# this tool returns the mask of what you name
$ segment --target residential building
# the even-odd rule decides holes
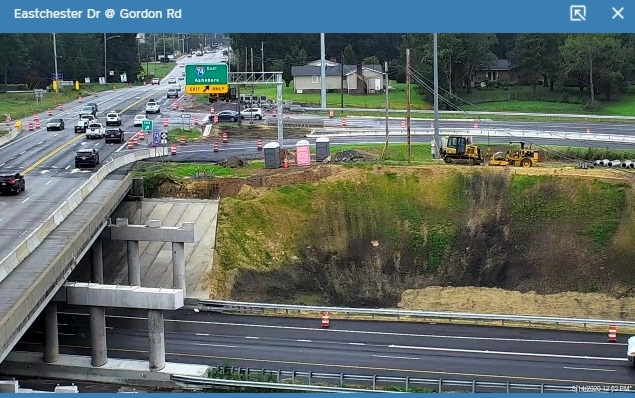
[[[343,65],[343,69],[339,63],[326,60],[325,65],[326,86],[327,92],[340,92],[342,89],[349,94],[365,94],[382,93],[384,88],[384,77],[381,65]],[[292,66],[292,70],[294,93],[311,93],[320,92],[321,88],[321,59],[302,66]]]
[[[481,67],[476,70],[472,81],[476,84],[487,81],[493,82],[496,81],[513,81],[515,78],[512,69],[513,67],[510,60],[506,59],[500,59],[493,61],[484,62]]]

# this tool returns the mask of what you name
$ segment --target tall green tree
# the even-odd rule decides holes
[[[508,56],[514,65],[514,69],[522,81],[530,84],[535,95],[539,81],[546,75],[550,56],[545,36],[540,34],[519,34],[516,39],[513,50],[509,52]]]

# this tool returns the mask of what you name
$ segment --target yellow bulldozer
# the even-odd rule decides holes
[[[475,165],[485,164],[493,166],[513,166],[532,167],[535,163],[539,163],[542,159],[540,151],[536,150],[532,150],[530,145],[529,149],[525,149],[525,143],[521,141],[510,141],[510,145],[516,143],[520,144],[520,150],[514,149],[505,152],[497,152],[491,155],[489,147],[484,155],[481,148],[473,143],[471,137],[451,135],[446,138],[444,145],[440,149],[440,155],[446,163],[451,163]]]

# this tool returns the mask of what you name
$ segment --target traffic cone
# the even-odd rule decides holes
[[[53,116],[53,112],[51,108],[49,108],[48,111],[48,116]]]
[[[227,132],[223,132],[222,138],[222,142],[224,143],[228,143],[228,134]]]
[[[127,149],[133,149],[134,147],[134,145],[132,139],[129,139],[127,145]]]
[[[608,338],[607,342],[617,342],[617,330],[616,326],[612,325],[609,326]]]
[[[186,137],[185,135],[181,135],[180,138],[180,143],[181,145],[185,145],[186,143]]]
[[[287,168],[289,167],[288,162],[289,161],[285,158],[283,161],[283,168]]]
[[[139,140],[143,141],[144,139],[145,141],[145,133],[142,129],[139,133]]]
[[[219,145],[218,141],[216,141],[214,142],[213,151],[215,152],[219,152]]]
[[[347,121],[346,117],[343,117],[341,123],[342,126],[345,127],[347,126]]]
[[[330,314],[328,311],[324,311],[322,312],[321,321],[321,327],[324,328],[329,328],[330,326]]]
[[[263,149],[262,139],[258,139],[257,142],[257,150],[260,151]]]
[[[164,127],[168,127],[169,125],[169,120],[168,118],[164,118],[163,121],[163,125]]]
[[[177,151],[177,149],[176,144],[172,144],[171,149],[171,155],[176,155]]]

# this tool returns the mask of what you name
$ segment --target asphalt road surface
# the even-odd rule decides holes
[[[12,141],[0,147],[0,173],[23,172],[26,180],[26,191],[19,195],[0,195],[0,228],[3,232],[0,236],[0,259],[7,255],[93,174],[110,159],[124,154],[129,151],[125,144],[105,144],[104,140],[87,140],[84,134],[75,134],[74,129],[82,105],[76,101],[65,106],[63,111],[54,111],[54,117],[62,117],[65,122],[65,131],[46,131],[46,123],[49,118],[46,113],[39,114],[42,128],[32,132],[25,132]],[[144,113],[147,100],[154,97],[161,106],[162,114],[148,116],[161,124],[164,114],[174,114],[169,108],[175,99],[167,99],[168,81],[170,77],[177,78],[184,69],[178,66],[163,80],[160,85],[129,88],[110,91],[82,99],[84,103],[97,102],[99,109],[97,120],[105,124],[105,114],[112,111],[121,112],[123,121],[122,128],[127,139],[138,133],[140,127],[134,127],[132,121],[135,115]],[[79,148],[98,148],[102,165],[94,169],[75,169],[74,164],[74,155]],[[218,55],[207,54],[202,57],[185,58],[177,63],[213,63]],[[23,125],[27,125],[29,119],[22,119]],[[181,81],[182,88],[181,95],[184,95],[184,85]]]
[[[168,361],[174,362],[307,371],[440,378],[596,386],[618,385],[635,387],[635,370],[625,357],[624,335],[619,343],[606,343],[606,334],[493,327],[417,323],[332,320],[330,329],[321,329],[318,315],[313,319],[227,315],[184,311],[165,313],[166,350]],[[109,357],[145,360],[148,356],[147,323],[145,310],[108,310],[107,323]],[[60,306],[59,325],[61,353],[90,356],[90,341],[88,308]],[[37,322],[14,349],[33,351],[41,351],[42,325]]]

